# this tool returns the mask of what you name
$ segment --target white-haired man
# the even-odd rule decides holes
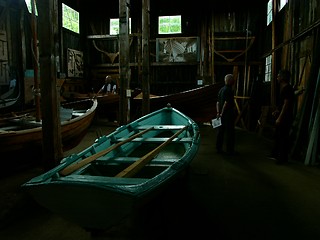
[[[219,90],[217,104],[216,102],[217,118],[221,118],[221,126],[217,130],[216,147],[217,153],[224,153],[223,148],[224,142],[226,139],[226,153],[229,155],[234,155],[235,153],[235,107],[233,87],[234,83],[234,78],[232,74],[227,74],[224,79],[225,85]]]

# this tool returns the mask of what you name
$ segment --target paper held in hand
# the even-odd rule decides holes
[[[213,128],[217,128],[217,127],[221,126],[221,118],[214,118],[216,119],[212,119],[212,126]]]

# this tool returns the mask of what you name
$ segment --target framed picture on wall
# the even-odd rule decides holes
[[[156,58],[157,62],[198,62],[200,57],[199,50],[199,37],[177,37],[173,38],[156,38]]]
[[[83,52],[76,50],[67,48],[68,66],[68,71],[67,76],[70,77],[83,77]]]

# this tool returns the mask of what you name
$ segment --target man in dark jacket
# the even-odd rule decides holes
[[[291,128],[294,118],[293,114],[294,112],[294,91],[293,87],[289,84],[290,78],[290,72],[286,70],[280,70],[277,76],[277,80],[279,84],[280,88],[280,93],[279,104],[276,109],[272,114],[275,119],[275,129],[274,146],[272,154],[272,157],[276,159],[276,163],[280,164],[288,162],[288,158],[290,147],[290,132]]]

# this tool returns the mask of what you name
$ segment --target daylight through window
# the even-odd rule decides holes
[[[267,6],[267,27],[272,21],[272,0],[269,0]]]
[[[111,18],[110,21],[110,35],[118,35],[119,33],[120,27],[119,22],[119,18]],[[129,18],[129,34],[131,34],[131,18]]]
[[[288,2],[288,0],[280,0],[279,7],[279,12]]]
[[[79,12],[76,11],[68,6],[64,4],[62,4],[62,26],[67,29],[76,33],[79,33]]]
[[[181,15],[177,15],[175,16],[159,16],[159,23],[158,28],[159,26],[158,33],[161,34],[177,34],[182,33],[181,28]]]
[[[272,55],[270,55],[266,57],[265,68],[265,80],[266,82],[270,82],[271,81],[272,73],[271,62],[272,64]]]
[[[32,8],[31,1],[33,0],[25,0],[26,6],[27,4],[27,8],[30,14],[31,12],[32,14]],[[38,16],[37,6],[36,5],[36,1],[35,3],[35,15]]]

